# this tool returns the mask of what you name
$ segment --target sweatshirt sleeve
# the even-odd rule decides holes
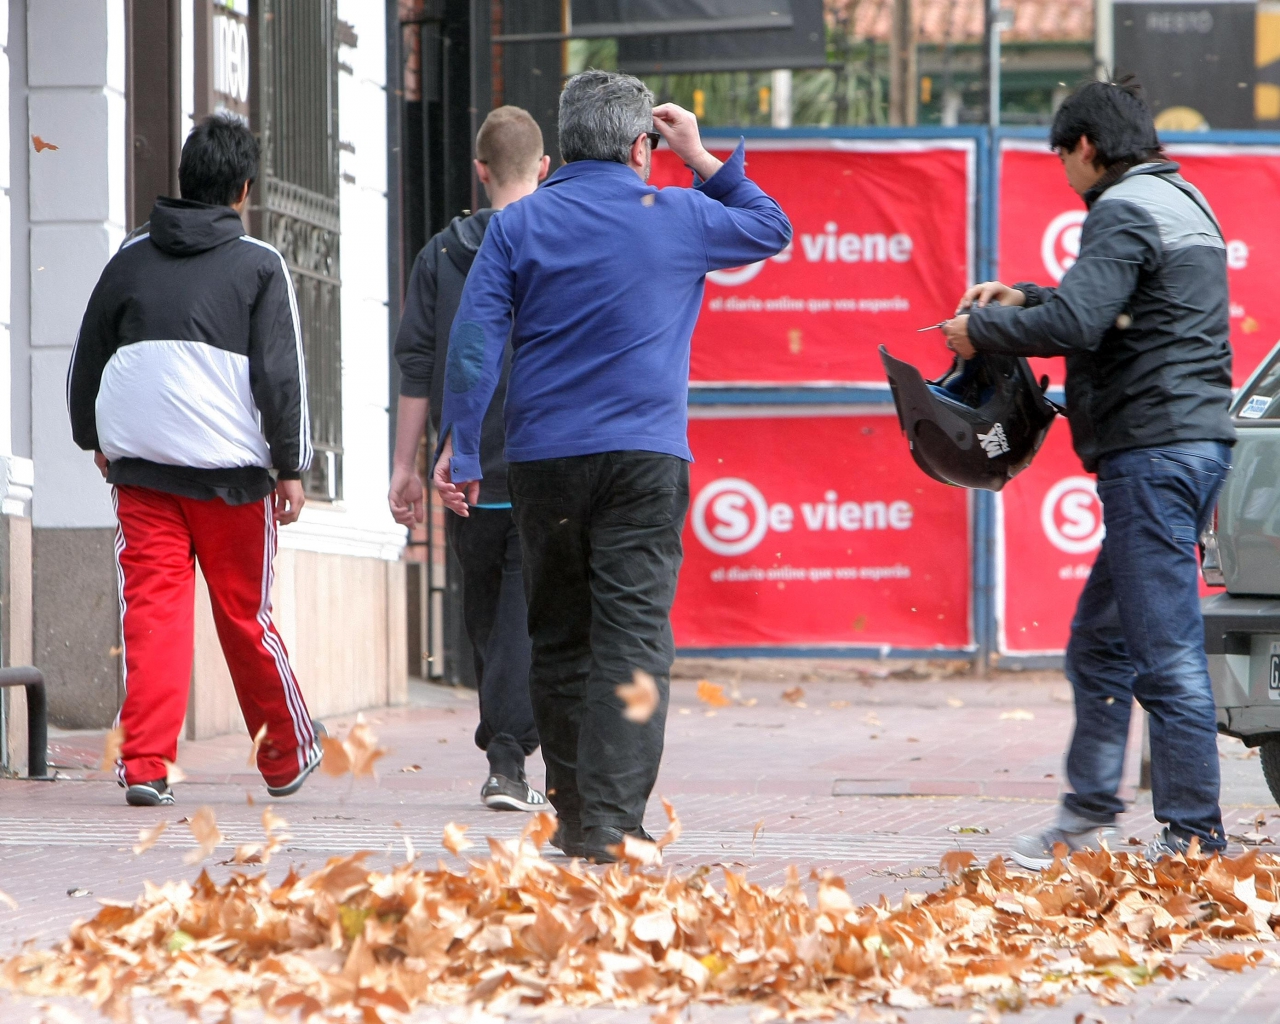
[[[72,353],[67,380],[67,401],[74,442],[82,449],[92,451],[100,450],[96,419],[96,401],[105,367],[116,346],[115,317],[110,296],[116,291],[107,281],[110,270],[109,264],[91,294]]]
[[[430,243],[415,260],[394,345],[394,355],[401,374],[400,393],[404,397],[429,398],[431,382],[436,359],[437,343],[435,332],[436,283],[434,266],[428,259]]]
[[[276,261],[267,263],[259,293],[251,313],[249,347],[250,387],[261,417],[262,430],[271,452],[273,466],[281,479],[297,479],[310,465],[312,456],[305,362],[296,298],[291,277],[282,257],[276,254]]]
[[[445,385],[438,447],[453,435],[451,474],[455,483],[482,479],[480,448],[482,422],[500,379],[504,353],[511,330],[514,287],[511,247],[504,230],[502,213],[497,213],[489,223],[483,241],[469,273],[451,329],[445,371]]]
[[[1063,277],[1058,289],[1036,289],[1025,306],[991,306],[971,311],[968,323],[969,338],[978,351],[1016,355],[1050,357],[1096,350],[1131,298],[1141,272],[1157,267],[1162,251],[1158,227],[1148,213],[1122,199],[1097,203],[1084,223],[1079,258]]]
[[[741,140],[732,155],[712,177],[695,185],[697,191],[715,202],[700,203],[708,272],[760,261],[777,254],[791,241],[793,227],[779,205],[745,175],[745,140]]]

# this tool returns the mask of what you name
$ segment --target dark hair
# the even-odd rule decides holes
[[[252,183],[258,172],[259,144],[246,124],[236,116],[218,113],[206,117],[190,132],[183,146],[179,169],[179,185],[182,198],[212,205],[230,205],[238,199],[246,181]]]
[[[1163,153],[1156,131],[1151,110],[1143,98],[1140,85],[1131,75],[1116,82],[1092,81],[1078,87],[1061,105],[1055,115],[1050,135],[1050,146],[1073,151],[1082,136],[1088,138],[1097,151],[1096,165],[1106,169],[1119,165],[1133,165],[1162,157]]]

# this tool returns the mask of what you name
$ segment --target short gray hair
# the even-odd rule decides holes
[[[563,161],[601,160],[628,164],[631,147],[641,132],[654,131],[652,115],[653,94],[643,82],[633,76],[594,69],[590,69],[571,78],[562,91],[559,103],[559,143]]]

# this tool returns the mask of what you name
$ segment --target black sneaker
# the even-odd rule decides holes
[[[286,784],[278,786],[267,785],[267,790],[270,796],[279,798],[292,795],[298,791],[309,776],[321,763],[323,756],[323,748],[319,741],[321,737],[327,736],[327,731],[321,722],[313,720],[312,724],[316,739],[312,746],[306,763],[296,776]]]
[[[611,848],[621,845],[626,834],[652,843],[654,839],[642,828],[628,829],[612,826],[598,826],[585,828],[581,856],[595,863],[614,863],[619,859]]]
[[[153,781],[128,785],[125,794],[127,804],[133,806],[158,806],[175,804],[175,796],[164,778]]]
[[[482,787],[480,794],[482,801],[486,807],[499,811],[514,811],[537,812],[549,809],[549,804],[545,795],[531,787],[524,778],[515,779],[496,773],[490,775]]]

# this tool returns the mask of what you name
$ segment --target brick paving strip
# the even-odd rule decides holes
[[[935,888],[939,856],[950,849],[970,849],[983,859],[1003,853],[1014,835],[1051,822],[1072,717],[1067,686],[1053,675],[979,680],[928,677],[926,666],[783,661],[683,663],[673,689],[663,770],[656,791],[674,801],[686,831],[667,852],[667,866],[680,873],[704,864],[723,864],[765,885],[781,881],[787,865],[835,872],[859,902]],[[213,806],[226,841],[204,866],[221,881],[235,844],[262,840],[259,816],[269,801],[259,778],[245,767],[250,741],[241,735],[182,744],[179,761],[190,779],[179,786],[176,808],[126,808],[115,782],[90,769],[101,755],[102,733],[54,733],[51,757],[66,779],[53,784],[0,781],[0,886],[20,903],[17,913],[0,906],[0,957],[27,940],[44,946],[63,938],[72,920],[93,914],[97,898],[134,899],[144,881],[195,877],[182,858],[195,844],[181,818],[203,805]],[[475,798],[486,766],[470,739],[475,723],[474,694],[417,686],[412,707],[369,714],[387,754],[377,781],[316,777],[294,798],[274,803],[293,837],[268,868],[272,879],[282,877],[290,863],[315,867],[328,856],[370,849],[373,867],[403,860],[406,836],[424,859],[454,860],[438,846],[446,822],[470,825],[470,837],[516,837],[525,818],[486,811]],[[1128,1007],[1101,1006],[1084,996],[1054,1008],[1030,1008],[1013,1019],[1030,1022],[1120,1021],[1201,1021],[1210,1013],[1226,1022],[1280,1022],[1280,971],[1268,968],[1227,975],[1200,965],[1201,977],[1139,988]],[[1280,840],[1280,814],[1264,787],[1258,762],[1236,742],[1223,741],[1222,760],[1228,829],[1246,833],[1260,813],[1267,820],[1261,831]],[[648,1022],[652,1010],[539,1011],[530,1018],[592,1022]],[[711,712],[694,698],[694,681],[702,676],[723,684],[744,703]],[[40,1001],[0,993],[0,1022],[41,1020]],[[751,1007],[694,1007],[690,1020],[709,1024],[750,1020]],[[1148,801],[1139,796],[1121,831],[1144,840],[1155,831]],[[969,1021],[969,1011],[903,1011],[910,1024]],[[171,823],[154,848],[135,857],[138,830],[164,820]],[[461,1007],[418,1010],[413,1020],[470,1021]],[[139,1008],[153,1024],[185,1018],[150,1001]],[[84,1020],[96,1019],[87,1003],[57,1000]],[[782,699],[781,692],[798,684],[806,690],[798,705]],[[655,798],[648,826],[659,831],[666,825]],[[1136,779],[1138,743],[1133,743],[1126,778]],[[354,720],[350,716],[327,723],[341,732]],[[536,781],[542,766],[535,756],[529,772]]]

